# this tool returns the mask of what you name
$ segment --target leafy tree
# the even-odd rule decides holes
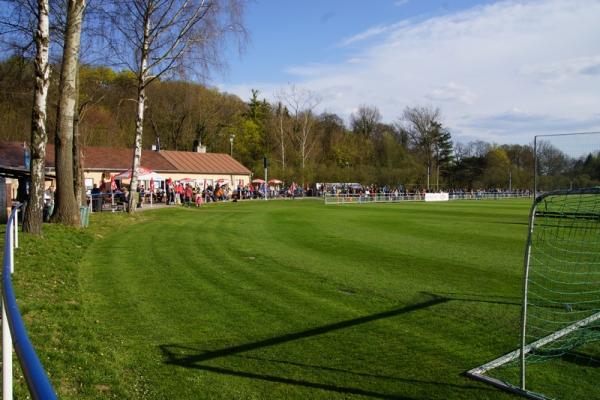
[[[509,174],[510,168],[510,161],[505,150],[499,147],[496,147],[488,152],[485,158],[486,164],[485,169],[483,172],[483,184],[488,188],[501,188],[508,187]]]
[[[318,116],[315,127],[319,138],[319,147],[321,151],[321,156],[320,161],[326,163],[339,163],[340,166],[345,166],[349,159],[345,159],[337,160],[332,148],[346,132],[343,120],[338,115],[330,113],[324,113]]]
[[[450,131],[440,128],[437,134],[437,138],[434,145],[436,172],[436,189],[439,190],[439,182],[440,174],[441,172],[445,177],[449,171],[454,159],[453,152],[453,146]]]
[[[269,146],[269,137],[266,132],[267,126],[269,121],[270,107],[266,100],[258,100],[259,90],[252,89],[250,101],[248,103],[248,110],[245,114],[241,134],[241,140],[236,139],[240,153],[245,153],[247,158],[256,160],[266,153]],[[239,158],[244,159],[244,157]]]
[[[451,166],[448,176],[449,185],[454,188],[468,190],[479,189],[481,185],[481,177],[486,165],[485,157],[477,157],[464,157],[456,161],[456,163]]]

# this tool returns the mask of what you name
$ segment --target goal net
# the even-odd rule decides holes
[[[596,385],[600,380],[600,188],[590,188],[549,192],[538,197],[532,207],[525,261],[522,319],[520,346],[516,350],[466,373],[469,376],[532,398],[599,398]]]

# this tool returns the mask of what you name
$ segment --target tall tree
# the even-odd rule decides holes
[[[288,90],[282,90],[280,95],[284,100],[291,114],[293,121],[290,136],[297,147],[300,158],[300,165],[302,174],[301,178],[303,186],[305,183],[305,175],[307,163],[314,149],[316,142],[316,136],[313,129],[315,121],[315,117],[314,113],[321,100],[317,94],[309,90],[296,88],[295,86],[291,86]]]
[[[287,127],[289,119],[289,115],[288,110],[283,106],[282,101],[278,101],[275,111],[276,119],[277,140],[279,145],[281,161],[282,172],[285,177],[286,171],[286,132],[290,130]]]
[[[489,151],[485,158],[486,166],[482,176],[483,184],[488,188],[508,188],[510,176],[510,160],[505,150],[500,147],[495,147]]]
[[[430,179],[435,163],[436,147],[439,141],[443,127],[439,121],[440,117],[440,110],[427,107],[417,106],[415,107],[408,107],[404,110],[403,115],[404,128],[408,134],[415,149],[424,159],[427,170],[427,188],[429,189],[430,183]]]
[[[361,105],[358,109],[356,113],[352,113],[350,119],[351,128],[354,133],[359,134],[365,137],[373,137],[377,131],[378,126],[381,121],[381,115],[377,107],[373,106]]]
[[[193,141],[193,113],[196,106],[195,98],[196,92],[192,86],[183,82],[158,82],[150,88],[148,95],[161,94],[157,96],[154,96],[155,100],[147,109],[149,121],[155,136],[161,138],[161,144],[165,149],[180,150],[184,148],[189,148]]]
[[[50,42],[49,29],[49,7],[48,0],[38,0],[36,14],[38,23],[35,33],[36,55],[34,64],[35,68],[35,77],[34,100],[32,113],[31,138],[31,163],[30,167],[31,177],[31,182],[27,209],[26,207],[23,230],[36,235],[42,234],[43,209],[44,205],[45,163],[47,136],[46,126],[47,108],[47,99],[50,73],[49,60],[49,46]]]
[[[137,104],[134,147],[132,166],[131,192],[135,191],[138,183],[137,172],[141,163],[142,143],[147,90],[148,85],[163,75],[182,74],[189,70],[199,73],[207,72],[209,68],[221,65],[221,45],[225,43],[226,36],[232,33],[238,38],[245,37],[245,30],[242,23],[244,4],[241,0],[216,0],[212,1],[198,0],[133,0],[129,1],[113,0],[111,5],[106,9],[106,16],[116,36],[107,35],[108,43],[114,52],[129,69],[135,72],[137,79]],[[135,210],[136,200],[135,196],[130,196],[129,207],[130,213]]]
[[[59,87],[59,99],[55,139],[55,155],[57,187],[55,197],[55,208],[53,220],[63,224],[77,226],[79,222],[79,205],[76,200],[74,182],[73,141],[75,113],[78,101],[77,80],[83,16],[86,5],[86,0],[68,0],[64,36],[63,54]]]
[[[446,129],[440,128],[437,139],[434,145],[436,172],[436,190],[439,190],[439,183],[440,173],[446,174],[449,170],[454,159],[452,141],[450,132]]]

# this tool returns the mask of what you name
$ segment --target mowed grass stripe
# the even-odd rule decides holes
[[[477,336],[481,333],[508,332],[519,311],[512,305],[481,302],[518,293],[527,208],[526,202],[502,202],[380,205],[328,207],[314,201],[223,204],[203,208],[149,211],[144,222],[124,227],[94,243],[87,253],[81,272],[87,299],[85,310],[97,322],[104,349],[115,354],[117,374],[122,376],[123,387],[135,386],[143,398],[302,398],[504,398],[501,393],[463,379],[458,374],[490,352],[490,341]],[[496,347],[512,347],[511,339],[491,340]]]

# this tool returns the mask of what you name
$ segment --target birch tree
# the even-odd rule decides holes
[[[76,111],[78,95],[77,88],[77,75],[79,64],[79,57],[83,16],[86,5],[86,0],[68,0],[64,36],[63,53],[59,86],[59,102],[58,107],[55,140],[55,155],[57,187],[55,197],[55,210],[52,218],[55,222],[75,226],[79,225],[79,205],[76,200],[74,184],[73,151],[74,120]]]
[[[29,53],[30,49],[34,47],[34,68],[33,105],[31,115],[30,158],[30,188],[24,218],[23,231],[40,236],[42,232],[45,180],[45,164],[47,137],[46,123],[47,117],[47,100],[50,74],[49,57],[50,37],[49,4],[48,0],[20,0],[11,2],[1,1],[2,10],[0,14],[0,32],[3,38],[3,44],[8,45],[11,51],[16,51],[20,53]]]
[[[28,200],[28,205],[25,211],[23,230],[39,236],[42,232],[45,180],[45,163],[47,136],[46,126],[47,108],[47,99],[50,73],[49,60],[49,47],[50,43],[49,26],[49,7],[48,0],[37,0],[37,11],[31,1],[28,5],[33,12],[34,18],[37,22],[37,27],[34,32],[34,38],[36,53],[34,64],[35,71],[34,94],[34,100],[31,119],[31,140],[30,144],[31,158],[30,171],[31,175],[30,190]]]
[[[303,186],[304,184],[306,165],[311,155],[317,141],[313,128],[315,121],[314,115],[316,107],[320,104],[321,100],[317,94],[309,90],[299,89],[293,85],[287,90],[282,90],[278,96],[285,102],[293,120],[293,124],[290,135],[298,150],[300,158]]]
[[[211,68],[221,66],[221,48],[228,34],[233,34],[238,38],[245,38],[245,30],[242,23],[243,4],[242,0],[136,0],[126,1],[114,0],[105,15],[110,26],[115,28],[112,35],[107,37],[107,43],[124,66],[135,72],[137,78],[136,121],[130,192],[134,194],[138,184],[138,170],[141,164],[142,143],[148,86],[159,77],[193,72],[202,75]],[[136,196],[130,195],[129,211],[134,212],[137,200]]]
[[[275,113],[277,121],[277,138],[279,143],[280,151],[281,163],[283,176],[285,176],[286,170],[286,149],[285,145],[286,141],[286,134],[287,128],[286,128],[288,116],[287,111],[283,105],[281,99],[280,99],[275,110]]]

